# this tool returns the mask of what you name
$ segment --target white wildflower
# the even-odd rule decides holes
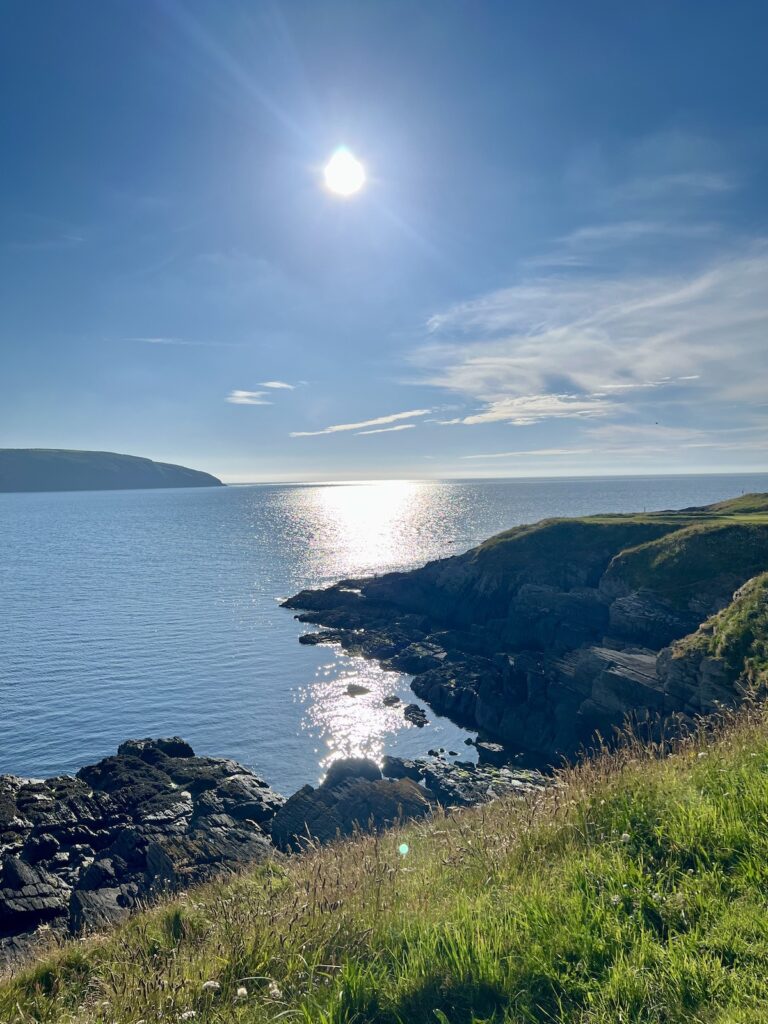
[[[221,986],[219,982],[213,980],[209,980],[203,983],[202,988],[204,991],[219,992],[221,988]]]
[[[193,1020],[197,1016],[197,1012],[194,1010],[187,1010],[180,1015],[180,1019],[183,1021]]]
[[[697,754],[698,759],[701,759],[706,757],[708,752],[702,751]]]
[[[237,998],[244,998],[248,996],[248,989],[244,986],[238,986],[236,993]]]
[[[277,1000],[282,998],[282,992],[276,982],[271,981],[268,988],[270,998]]]
[[[622,843],[626,844],[630,842],[631,841],[631,837],[629,833],[625,832],[620,837]]]

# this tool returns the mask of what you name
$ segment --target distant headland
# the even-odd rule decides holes
[[[147,458],[109,452],[50,449],[0,449],[0,492],[34,492],[194,487],[219,487],[224,485],[219,479],[208,473],[177,465],[155,462]]]

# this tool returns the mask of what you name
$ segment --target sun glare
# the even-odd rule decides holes
[[[366,179],[365,169],[359,160],[345,147],[340,147],[333,154],[324,169],[324,176],[326,187],[335,194],[344,197],[350,196],[360,191],[364,184]]]

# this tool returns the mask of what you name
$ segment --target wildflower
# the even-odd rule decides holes
[[[204,991],[219,992],[221,988],[221,984],[213,980],[209,980],[203,983],[202,988]]]
[[[197,1015],[196,1010],[187,1010],[180,1015],[180,1019],[183,1021],[193,1020]]]
[[[630,842],[631,838],[630,834],[626,832],[624,832],[621,836],[620,838],[622,843],[626,844]]]
[[[703,751],[702,751],[697,754],[698,759],[701,759],[707,756],[707,752]]]
[[[245,998],[248,994],[248,989],[244,986],[238,986],[236,993],[237,998]]]
[[[276,982],[271,981],[268,988],[269,992],[270,998],[277,1000],[282,998],[282,992]]]

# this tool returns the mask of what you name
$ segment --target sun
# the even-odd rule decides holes
[[[366,180],[365,170],[361,162],[347,148],[342,146],[335,150],[324,169],[324,176],[326,187],[335,194],[344,197],[348,197],[360,191]]]

